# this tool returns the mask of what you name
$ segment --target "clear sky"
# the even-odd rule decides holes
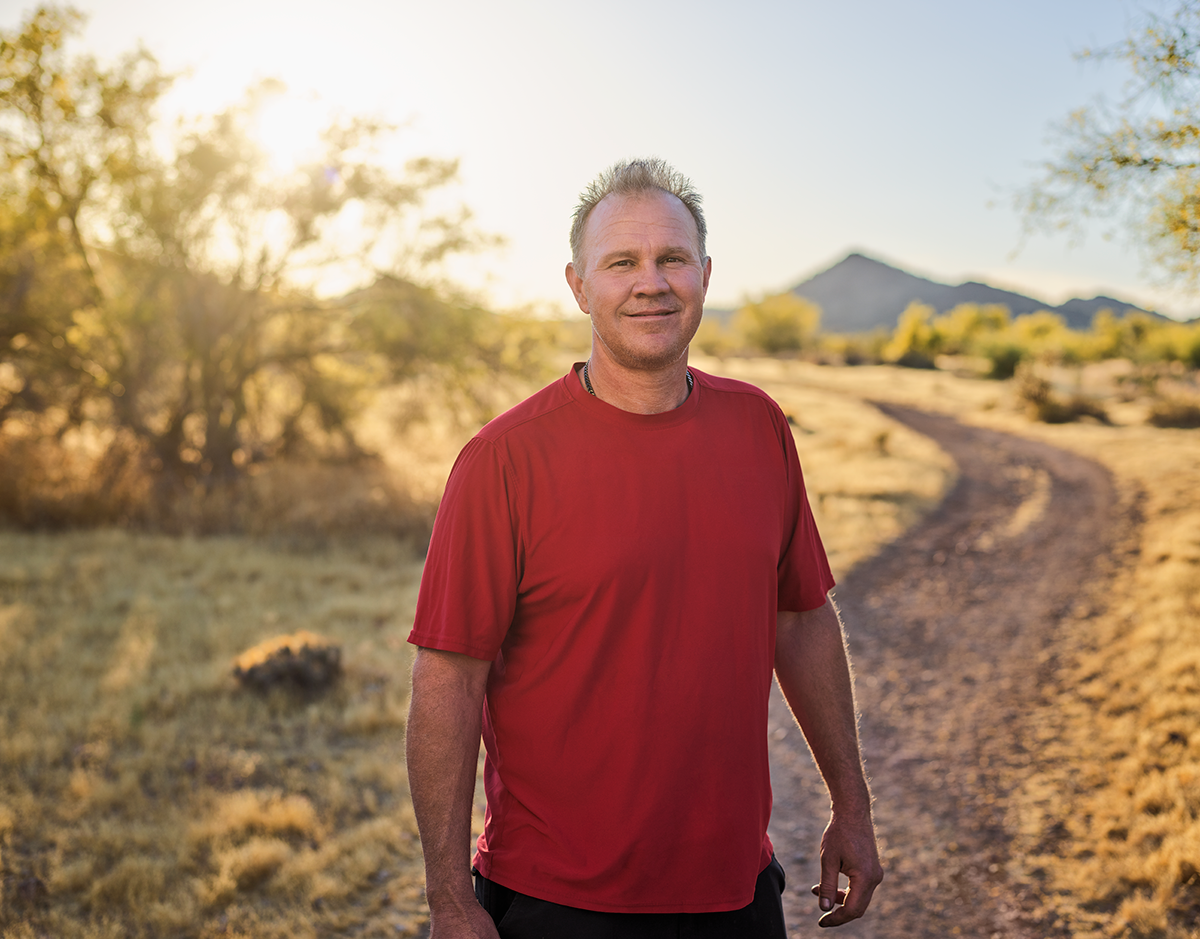
[[[220,0],[183,4],[151,0],[78,0],[90,23],[75,48],[109,58],[142,42],[170,70],[189,68],[167,105],[182,112],[216,111],[258,78],[281,77],[294,94],[346,112],[378,114],[403,125],[403,151],[461,158],[461,195],[484,228],[507,236],[508,247],[478,259],[461,275],[485,289],[497,306],[524,303],[574,308],[563,277],[568,221],[578,193],[596,172],[620,157],[658,154],[692,177],[705,198],[714,268],[708,305],[733,306],[742,298],[785,289],[855,249],[938,280],[984,279],[1053,302],[1105,292],[1184,316],[1200,313],[1200,299],[1161,290],[1132,243],[1092,232],[1078,245],[1065,236],[1023,238],[1012,196],[1053,153],[1052,132],[1071,109],[1119,92],[1127,76],[1119,63],[1079,62],[1072,53],[1123,39],[1141,11],[1163,9],[1163,0],[912,0],[692,2],[497,0]],[[32,5],[23,0],[0,0],[0,28],[15,29]]]

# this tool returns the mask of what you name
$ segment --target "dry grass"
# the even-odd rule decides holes
[[[1108,465],[1131,496],[1137,494],[1145,520],[1136,549],[1136,562],[1115,584],[1106,610],[1079,624],[1080,658],[1061,675],[1064,691],[1053,712],[1039,716],[1047,735],[1039,771],[1030,779],[1021,802],[1012,807],[1012,826],[1020,835],[1024,861],[1017,873],[1037,884],[1065,928],[1081,939],[1120,937],[1195,939],[1200,935],[1200,484],[1200,433],[1133,426],[1112,434],[1099,427],[1077,427],[1055,439]]]
[[[310,540],[349,534],[428,535],[435,506],[424,486],[408,486],[406,475],[376,458],[341,464],[282,460],[254,468],[245,475],[222,481],[157,477],[147,471],[144,456],[137,447],[101,435],[30,436],[0,432],[0,524],[35,530],[112,526],[181,534],[280,534]]]
[[[405,642],[421,567],[408,546],[383,538],[305,548],[241,538],[183,539],[97,530],[66,535],[0,533],[0,930],[7,937],[412,935],[424,924],[421,865],[401,755],[410,653]],[[857,399],[885,399],[957,413],[964,419],[1041,437],[1104,461],[1145,516],[1137,564],[1117,585],[1107,608],[1078,620],[1078,655],[1062,674],[1063,697],[1031,717],[1045,756],[1010,814],[1025,860],[1012,874],[1035,882],[1065,931],[1083,937],[1137,936],[1194,939],[1200,853],[1200,597],[1200,438],[1194,432],[1145,427],[1146,402],[1105,402],[1117,426],[1030,424],[1007,385],[890,368],[831,369],[791,361],[697,362],[697,366],[757,382],[775,395],[792,418],[812,500],[839,576],[934,505],[953,474],[939,450]],[[265,638],[305,628],[341,643],[345,676],[331,692],[315,697],[244,692],[229,675],[234,656]],[[470,427],[424,425],[393,445],[388,461],[411,488],[436,487]],[[325,495],[320,484],[302,499],[319,508]]]
[[[828,369],[792,362],[786,370],[792,382],[958,414],[962,420],[1039,438],[1088,456],[1110,468],[1126,505],[1144,519],[1131,550],[1135,561],[1114,582],[1101,609],[1079,609],[1066,640],[1073,650],[1059,676],[1059,689],[1028,716],[1038,740],[1039,760],[1009,812],[1010,829],[1017,841],[1011,875],[1033,886],[1056,933],[1086,939],[1198,939],[1200,929],[1200,433],[1145,425],[1155,400],[1125,396],[1111,379],[1121,369],[1106,363],[1070,379],[1103,401],[1115,427],[1092,423],[1051,426],[1030,421],[1014,383],[998,384],[888,368]]]
[[[72,937],[192,935],[311,936],[354,929],[358,935],[413,935],[422,920],[419,849],[407,796],[402,750],[409,655],[405,641],[421,567],[410,546],[382,540],[301,553],[240,539],[187,540],[110,531],[50,535],[5,533],[0,538],[0,919],[2,935]],[[307,627],[341,643],[345,675],[330,693],[309,698],[281,691],[264,696],[240,689],[229,673],[235,655],[264,638]]]
[[[116,531],[59,534],[0,533],[0,933],[7,937],[225,936],[412,935],[424,923],[421,865],[401,755],[411,652],[406,643],[421,566],[408,546],[385,539],[304,548],[243,538],[184,539]],[[793,418],[813,500],[837,570],[843,572],[935,502],[950,476],[948,461],[936,448],[860,403],[818,391],[778,386],[782,402]],[[331,693],[308,697],[279,691],[263,696],[241,689],[230,674],[235,656],[267,638],[306,629],[340,643],[345,675]],[[471,427],[424,421],[390,443],[388,461],[422,499],[444,474]],[[292,493],[297,510],[319,520],[326,489]]]

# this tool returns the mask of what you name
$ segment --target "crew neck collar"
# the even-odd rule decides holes
[[[612,423],[638,427],[651,428],[674,426],[688,421],[695,415],[702,393],[702,373],[689,366],[695,384],[685,400],[677,408],[654,414],[642,414],[626,411],[589,394],[582,384],[577,373],[584,363],[575,362],[563,380],[567,391],[574,401],[585,408],[588,415]]]

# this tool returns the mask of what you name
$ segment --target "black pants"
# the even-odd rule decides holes
[[[501,939],[787,939],[781,898],[785,883],[784,870],[773,856],[771,862],[759,875],[753,901],[744,908],[728,912],[664,914],[634,914],[598,912],[560,905],[524,895],[489,880],[480,874],[475,875],[476,898],[496,923]]]

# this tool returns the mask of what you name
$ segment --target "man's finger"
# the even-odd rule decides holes
[[[818,922],[818,926],[827,927],[838,926],[851,921],[860,917],[865,913],[875,888],[875,884],[864,884],[861,877],[856,887],[853,877],[851,884],[847,890],[838,892],[842,895],[841,906],[833,910],[820,918]]]
[[[859,878],[857,886],[847,890],[847,900],[842,911],[848,914],[848,918],[858,918],[865,914],[877,885],[876,881],[865,883],[863,878]]]
[[[821,878],[817,893],[820,911],[827,912],[833,910],[837,902],[839,871],[840,864],[832,857],[832,853],[823,851],[821,859]]]
[[[835,900],[838,905],[844,904],[845,901],[846,891],[839,889],[836,894]],[[814,897],[819,897],[820,893],[820,885],[815,885],[811,887],[811,892]]]

